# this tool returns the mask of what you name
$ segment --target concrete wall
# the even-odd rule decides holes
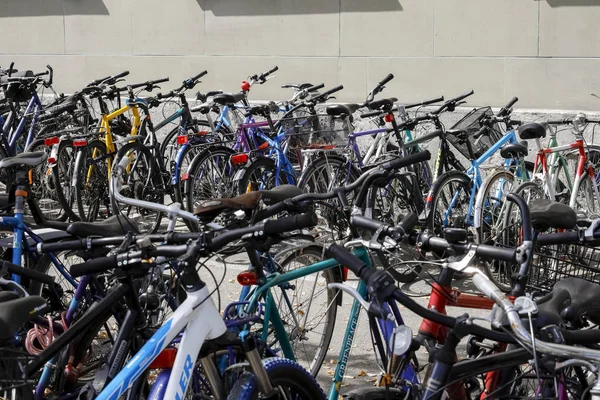
[[[408,101],[444,94],[449,97],[470,88],[476,90],[469,105],[489,104],[498,106],[515,95],[520,97],[519,108],[600,110],[600,100],[588,96],[593,91],[600,92],[600,0],[0,0],[0,65],[6,67],[13,60],[18,68],[42,69],[48,63],[55,67],[57,90],[72,92],[94,78],[128,69],[132,72],[130,82],[166,76],[177,82],[204,69],[210,70],[201,90],[221,89],[234,92],[246,76],[279,65],[278,78],[252,91],[251,99],[283,99],[290,93],[278,87],[285,82],[308,81],[330,85],[342,84],[346,87],[339,99],[360,101],[375,83],[391,71],[397,78],[389,84],[387,94]]]

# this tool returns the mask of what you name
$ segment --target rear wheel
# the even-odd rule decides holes
[[[56,189],[57,197],[68,218],[72,221],[77,221],[80,219],[77,213],[77,204],[75,192],[75,188],[72,184],[73,176],[75,172],[75,161],[77,152],[71,139],[67,139],[60,142],[57,152],[55,165],[51,168],[54,182]]]
[[[487,177],[478,193],[476,205],[476,219],[475,224],[478,228],[478,239],[479,243],[488,244],[493,244],[496,242],[498,233],[501,232],[504,220],[504,212],[506,212],[506,195],[512,192],[515,185],[515,178],[512,172],[502,169]]]
[[[74,173],[78,174],[77,184],[75,186],[75,196],[79,217],[83,221],[91,222],[97,219],[100,215],[106,219],[110,211],[109,207],[108,166],[105,144],[95,139],[85,147],[80,150],[77,154]]]
[[[455,171],[451,171],[441,176],[434,184],[428,196],[427,211],[427,227],[434,235],[443,237],[445,228],[465,228],[470,227],[468,211],[471,193],[471,187],[472,183],[470,179],[466,174]]]
[[[40,209],[45,218],[52,221],[63,221],[67,219],[67,214],[58,197],[57,190],[60,184],[57,182],[51,168],[45,162],[32,169],[32,185],[31,189],[38,203]],[[37,139],[30,147],[31,152],[43,151],[47,151],[47,147],[43,141]]]
[[[251,191],[264,190],[270,190],[277,186],[293,182],[293,178],[288,176],[285,172],[281,171],[278,174],[278,169],[276,164],[271,158],[257,158],[245,169],[242,177],[237,184],[238,186],[238,193],[243,194]]]
[[[162,205],[164,203],[165,191],[163,180],[159,167],[150,149],[138,142],[130,142],[121,148],[118,152],[113,165],[117,166],[124,157],[129,158],[127,169],[122,176],[123,184],[121,192],[125,197]],[[119,204],[112,200],[113,215],[122,214],[137,222],[140,233],[154,233],[159,229],[163,214],[161,212],[142,207],[138,207],[124,204]]]

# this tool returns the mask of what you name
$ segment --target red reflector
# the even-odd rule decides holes
[[[177,137],[177,142],[179,145],[183,145],[188,143],[188,136],[186,135],[181,135]]]
[[[165,369],[172,368],[177,354],[177,348],[170,347],[163,350],[157,357],[157,358],[152,361],[148,368],[153,369]]]
[[[393,114],[386,114],[384,118],[385,122],[388,122],[389,123],[393,121],[393,118],[394,120]]]
[[[87,145],[87,140],[85,139],[74,139],[73,142],[73,146],[76,147],[83,147]]]
[[[269,143],[267,142],[265,142],[261,144],[258,148],[258,150],[263,150],[269,147]]]
[[[52,157],[48,157],[47,160],[48,163],[51,164],[52,164],[56,163],[56,158]]]
[[[237,154],[232,156],[231,159],[232,164],[238,165],[239,164],[245,164],[248,160],[249,158],[247,154],[243,153],[239,154]]]
[[[242,91],[248,91],[250,89],[250,85],[249,82],[245,81],[242,81],[241,86]]]
[[[201,131],[197,132],[197,136],[198,135],[202,136],[209,135],[210,132],[208,131]]]
[[[49,147],[50,146],[55,145],[53,144],[58,144],[60,140],[58,136],[53,136],[55,137],[46,138],[44,141],[45,145]]]
[[[181,179],[184,180],[184,181],[189,179],[189,173],[185,172],[184,174],[183,172]]]
[[[254,271],[246,271],[238,274],[237,279],[238,283],[243,286],[247,286],[256,285],[258,281],[258,277]]]

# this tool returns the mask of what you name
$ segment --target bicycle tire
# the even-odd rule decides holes
[[[493,219],[497,216],[501,219],[499,221],[500,225],[504,222],[502,216],[498,216],[496,212],[502,212],[506,201],[506,194],[510,193],[512,190],[505,187],[509,181],[511,189],[515,181],[515,177],[513,173],[504,169],[501,169],[486,177],[478,192],[475,210],[481,208],[481,212],[478,215],[478,221],[475,221],[475,225],[478,226],[478,242],[484,244],[493,244],[493,232],[499,228],[494,223]],[[487,193],[491,190],[501,190],[502,199],[495,195]],[[496,188],[496,184],[502,184],[502,187]]]
[[[175,201],[182,205],[182,209],[187,210],[186,206],[187,206],[185,186],[183,178],[184,171],[188,171],[194,159],[205,149],[207,145],[205,142],[200,144],[192,144],[188,146],[183,150],[183,154],[181,156],[181,161],[179,167],[179,174],[175,175],[174,171],[171,171],[171,184],[173,188],[173,192]]]
[[[325,283],[322,287],[326,292],[327,298],[325,302],[326,310],[322,313],[318,310],[315,315],[321,315],[325,316],[326,320],[323,330],[323,334],[317,347],[316,352],[312,357],[305,353],[306,357],[300,357],[294,348],[294,354],[296,359],[313,377],[317,375],[327,355],[335,327],[337,312],[336,296],[340,296],[336,290],[328,289],[328,284],[342,281],[335,274],[333,269],[327,269],[322,272]],[[307,323],[308,319],[308,312],[301,309],[313,310],[312,303],[319,296],[314,290],[318,283],[318,274],[311,274],[310,277],[315,277],[314,284],[310,296],[310,304],[306,305],[305,300],[301,300],[295,296],[298,293],[305,293],[304,284],[297,284],[300,279],[289,282],[294,286],[293,292],[294,298],[289,302],[295,310],[288,310],[290,314],[297,315],[304,318],[304,323],[300,323],[300,327],[294,327],[293,321],[285,325],[293,328],[293,334],[301,336],[296,340],[290,339],[292,347],[300,347],[300,342],[308,340],[304,331],[314,331],[315,328]],[[300,261],[304,267],[323,260],[323,248],[317,245],[308,245],[308,246],[297,249],[287,255],[279,264],[284,271],[291,271],[287,267],[292,263],[303,257],[315,257],[306,263]],[[283,321],[286,317],[280,308],[280,315]],[[278,302],[278,307],[281,308],[281,302]],[[272,343],[268,343],[269,347],[273,347]],[[307,360],[309,365],[304,365]],[[300,328],[302,332],[296,330]],[[280,289],[284,290],[283,285]]]
[[[575,194],[575,203],[574,208],[577,213],[586,217],[587,218],[594,218],[600,215],[600,208],[594,192],[594,185],[597,185],[595,179],[590,177],[586,170],[581,176],[581,182]]]
[[[290,360],[281,358],[270,358],[263,360],[263,364],[271,382],[274,388],[276,388],[283,394],[295,394],[294,398],[289,396],[284,398],[293,398],[297,400],[309,400],[326,399],[325,394],[312,375],[298,364]],[[258,383],[254,375],[248,373],[241,376],[237,381],[229,395],[227,400],[259,400],[260,392],[258,388]]]
[[[391,388],[387,389],[384,387],[374,387],[372,388],[365,388],[357,389],[342,395],[342,398],[346,400],[398,400],[413,399],[415,396],[410,396],[405,389],[397,388]]]
[[[492,264],[483,262],[485,274],[503,291],[508,293],[512,288],[512,276],[518,266],[511,263],[507,263],[498,261],[494,261]],[[514,247],[518,244],[517,241],[520,234],[520,225],[513,224],[510,219],[513,211],[518,209],[514,203],[510,202],[507,205],[498,245],[505,247],[509,246]],[[545,197],[544,191],[539,185],[534,182],[529,181],[522,183],[514,189],[513,193],[518,195],[524,198],[529,205],[533,198]],[[517,210],[516,220],[519,221],[520,214]]]
[[[60,143],[57,152],[56,161],[55,165],[51,168],[56,188],[57,197],[63,208],[68,218],[72,221],[79,221],[80,219],[79,215],[73,210],[77,203],[75,193],[75,189],[72,185],[72,176],[75,165],[75,156],[71,156],[70,159],[63,156],[68,151],[74,151],[75,155],[78,154],[71,139],[63,139]],[[61,170],[61,164],[63,167]]]
[[[149,148],[136,140],[125,145],[118,151],[113,165],[117,166],[123,157],[132,157],[133,153],[135,156],[129,166],[130,170],[123,173],[124,188],[121,193],[127,197],[146,201],[158,204],[163,204],[165,195],[165,191],[163,179],[158,165],[154,156]],[[125,205],[121,206],[111,199],[112,213],[115,215],[121,214],[134,219],[138,224],[139,233],[155,233],[159,228],[163,217],[163,213],[138,207],[134,207]]]
[[[100,212],[103,203],[106,208],[106,217],[110,213],[109,204],[108,169],[106,144],[98,140],[93,140],[78,152],[76,162],[75,173],[79,174],[75,188],[75,198],[77,205],[78,214],[81,221],[90,222],[96,220]]]
[[[198,154],[190,164],[188,171],[188,176],[184,186],[186,195],[185,196],[186,205],[185,209],[192,212],[198,202],[212,198],[233,197],[235,193],[235,189],[231,183],[237,170],[237,167],[232,166],[229,160],[232,155],[236,153],[233,149],[223,146],[209,146]],[[191,231],[198,232],[199,228],[198,224],[191,221],[185,221]],[[208,177],[212,172],[217,179],[213,182],[203,182],[204,177]],[[199,186],[199,190],[195,191],[197,186]]]
[[[443,191],[452,184],[456,187],[450,187],[449,193],[454,194],[460,191],[470,196],[470,192],[472,183],[471,179],[464,173],[456,171],[449,171],[439,177],[436,181],[427,197],[426,212],[427,214],[426,219],[427,229],[435,235],[443,237],[443,229],[449,226],[442,226],[441,218],[438,218],[440,212],[448,211],[449,204],[445,206],[438,203],[442,201],[450,203],[450,196]],[[466,219],[467,215],[456,215],[450,227],[466,228],[464,220],[460,221],[461,217]],[[464,200],[458,202],[464,204]],[[439,210],[441,206],[444,210]]]
[[[245,168],[240,180],[235,184],[238,188],[238,195],[257,190],[269,190],[279,185],[287,184],[293,182],[284,171],[280,171],[279,176],[277,176],[277,167],[275,162],[271,158],[263,157],[258,157],[252,161],[250,165]],[[280,183],[276,183],[278,179]]]

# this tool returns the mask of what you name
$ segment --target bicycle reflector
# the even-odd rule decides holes
[[[231,160],[232,164],[236,165],[243,164],[247,163],[248,159],[249,159],[248,154],[244,153],[239,153],[241,154],[238,154],[231,156]]]
[[[391,114],[386,114],[384,117],[385,122],[389,122],[388,123],[392,122],[394,118],[393,115],[394,114],[389,113]]]
[[[186,172],[182,174],[181,180],[184,181],[188,180],[189,178],[189,174],[190,173]]]
[[[56,163],[56,158],[51,156],[47,158],[47,162],[48,164],[52,164]]]
[[[258,281],[258,277],[254,271],[245,271],[238,274],[237,279],[238,283],[243,286],[247,286],[256,285]]]
[[[177,142],[179,145],[183,145],[188,143],[188,136],[186,135],[179,135],[177,138]]]
[[[242,91],[248,91],[250,89],[250,85],[249,82],[245,81],[242,81],[241,86]]]
[[[177,354],[177,348],[170,347],[163,350],[151,363],[148,368],[153,369],[165,369],[172,368]]]
[[[199,131],[198,130],[197,135],[204,136],[208,135],[211,132],[207,131]]]
[[[47,138],[44,140],[45,146],[49,147],[53,145],[58,144],[60,140],[58,136],[52,136],[54,137]]]
[[[263,142],[258,148],[258,150],[263,150],[268,148],[269,147],[269,143],[267,142]]]
[[[76,147],[83,147],[87,145],[87,140],[84,138],[80,138],[78,139],[74,139],[73,142],[73,146]]]

